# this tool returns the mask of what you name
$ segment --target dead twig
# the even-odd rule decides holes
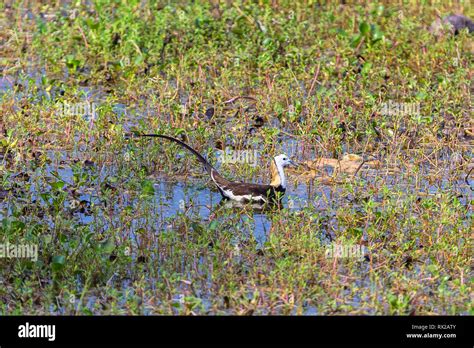
[[[234,97],[228,100],[223,102],[225,104],[233,103],[234,102],[239,99],[245,99],[252,100],[256,102],[257,100],[255,98],[248,96],[236,96],[238,97]]]
[[[353,178],[355,178],[355,177],[365,163],[368,162],[368,161],[364,159],[361,163],[356,170],[353,175]]]
[[[465,178],[465,181],[468,186],[469,186],[472,191],[474,191],[473,187],[470,185],[468,180],[471,173],[474,169],[474,167],[472,167],[467,174]]]

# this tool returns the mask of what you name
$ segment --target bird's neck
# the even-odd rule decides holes
[[[284,189],[286,189],[286,180],[284,171],[282,166],[275,163],[274,159],[271,163],[271,169],[272,179],[270,185],[274,186],[275,187],[280,187]]]

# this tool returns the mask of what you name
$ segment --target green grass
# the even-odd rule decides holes
[[[473,125],[471,116],[472,34],[435,37],[427,29],[437,14],[463,13],[474,18],[470,4],[353,5],[319,4],[309,1],[210,2],[198,1],[193,3],[93,1],[91,7],[61,7],[53,5],[1,5],[2,79],[0,106],[0,243],[39,245],[39,261],[0,258],[0,314],[308,314],[472,314],[472,172]],[[218,195],[194,159],[170,143],[125,137],[132,130],[163,133],[181,137],[216,164],[215,149],[258,150],[258,165],[220,165],[221,172],[228,177],[244,181],[267,182],[270,157],[285,151],[301,162],[319,157],[340,158],[346,152],[381,161],[378,170],[363,168],[356,176],[340,174],[331,184],[323,180],[323,173],[307,178],[302,170],[290,172],[288,194],[297,208],[284,207],[257,215],[251,208],[228,208],[220,205]],[[364,245],[368,251],[365,258],[326,258],[329,241],[344,245]],[[90,101],[98,107],[93,124],[80,115],[64,114],[64,106]],[[381,112],[384,102],[419,104],[420,114],[387,115]],[[185,209],[177,209],[177,192],[183,193]],[[264,218],[263,240],[255,234]]]

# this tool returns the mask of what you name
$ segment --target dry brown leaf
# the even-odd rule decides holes
[[[357,161],[362,162],[363,160],[364,159],[360,156],[356,154],[351,154],[345,153],[342,158],[343,161]]]
[[[354,154],[345,154],[341,160],[329,158],[322,158],[316,159],[312,161],[306,161],[305,164],[310,168],[323,169],[327,167],[327,166],[332,167],[335,173],[345,173],[352,174],[356,173],[359,168],[363,162],[363,160],[361,156]],[[372,160],[364,163],[364,166],[368,166],[370,168],[376,168],[380,167],[380,161]]]
[[[291,173],[296,175],[301,178],[310,179],[314,178],[318,176],[320,180],[334,182],[334,177],[341,173],[354,174],[361,169],[361,164],[365,168],[380,168],[382,162],[375,160],[364,162],[361,156],[354,154],[345,154],[341,160],[330,158],[325,158],[323,157],[303,162],[299,169],[293,170],[289,169]],[[333,175],[329,176],[326,174],[327,170],[327,167],[331,167],[333,171]]]

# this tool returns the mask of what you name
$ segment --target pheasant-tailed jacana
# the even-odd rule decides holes
[[[274,203],[279,202],[286,190],[286,179],[284,171],[284,167],[290,165],[297,166],[294,162],[289,159],[287,155],[283,154],[274,157],[271,166],[272,179],[270,184],[257,184],[237,182],[233,182],[226,179],[200,154],[194,149],[185,143],[175,138],[166,135],[152,134],[136,134],[136,136],[147,137],[154,137],[166,139],[174,142],[185,148],[195,155],[202,164],[224,198],[240,202]]]

